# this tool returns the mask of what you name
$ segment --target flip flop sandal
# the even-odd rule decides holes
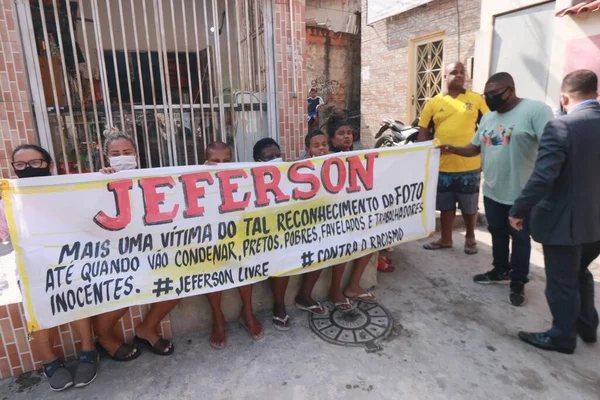
[[[289,315],[286,315],[283,319],[273,315],[272,317],[272,321],[274,326],[276,330],[281,331],[289,331],[291,327],[289,323],[290,317],[289,319]]]
[[[141,352],[137,346],[124,343],[119,347],[115,353],[111,355],[98,341],[95,345],[99,353],[102,353],[114,361],[121,362],[125,362],[134,360],[140,356]],[[133,355],[130,356],[128,355],[133,352]]]
[[[377,269],[377,271],[387,273],[392,272],[396,269],[391,265],[391,261],[386,261],[385,257],[380,256],[378,260]]]
[[[470,245],[465,244],[464,249],[465,254],[470,255],[474,255],[478,253],[477,243]]]
[[[366,292],[362,294],[354,297],[350,297],[351,300],[358,301],[368,304],[377,304],[377,300],[376,297],[369,292]],[[374,299],[376,300],[367,300],[365,299],[369,297]]]
[[[209,343],[212,348],[216,350],[222,350],[226,348],[227,346],[227,339],[220,345],[218,345],[214,343],[209,339]]]
[[[395,267],[390,265],[386,263],[382,264],[379,264],[377,268],[378,271],[381,272],[386,273],[390,273],[395,271]]]
[[[264,337],[264,328],[260,327],[262,328],[261,332],[258,336],[254,337],[249,328],[242,318],[239,318],[238,321],[247,331],[248,335],[255,341],[258,341],[263,339]]]
[[[174,346],[172,342],[168,340],[163,338],[159,338],[153,346],[148,340],[141,338],[136,335],[134,338],[135,343],[146,347],[150,351],[154,354],[161,356],[167,356],[171,355],[174,351]],[[164,350],[168,348],[170,349],[166,352]]]
[[[385,256],[380,255],[379,258],[380,259],[381,259],[385,262],[389,264],[393,263],[391,262],[393,261],[389,258]]]
[[[424,245],[423,246],[424,249],[429,250],[437,250],[450,249],[453,247],[451,246],[443,246],[435,242],[431,242],[433,243],[428,243]]]
[[[342,313],[346,313],[351,312],[356,308],[356,305],[351,302],[349,298],[348,299],[347,297],[345,302],[338,302],[334,303],[334,307],[339,311]],[[341,306],[348,306],[351,308],[341,308]]]
[[[303,306],[298,303],[295,304],[296,308],[303,311],[306,311],[313,314],[318,315],[327,315],[327,311],[318,301],[316,305],[308,306]],[[320,310],[323,312],[318,312],[315,310]]]

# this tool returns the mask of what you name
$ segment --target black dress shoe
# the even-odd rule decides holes
[[[526,343],[538,348],[545,350],[551,351],[555,351],[566,354],[574,354],[574,348],[568,348],[557,345],[553,343],[553,339],[545,332],[536,333],[520,331],[519,334],[519,338]]]

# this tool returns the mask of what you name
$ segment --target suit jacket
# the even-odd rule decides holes
[[[553,120],[548,123],[541,138],[538,154],[534,170],[528,182],[510,211],[510,215],[517,218],[524,218],[530,213],[530,231],[534,240],[543,244],[571,246],[600,241],[600,106],[597,102],[584,105],[567,115]]]

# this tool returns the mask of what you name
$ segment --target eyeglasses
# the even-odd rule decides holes
[[[44,164],[47,161],[43,159],[34,159],[27,162],[21,161],[12,162],[12,165],[14,169],[19,171],[22,170],[26,169],[27,167],[36,168],[41,168]]]

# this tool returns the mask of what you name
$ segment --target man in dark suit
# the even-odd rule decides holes
[[[546,296],[553,318],[553,326],[549,331],[536,333],[519,332],[520,339],[529,344],[543,349],[572,354],[576,346],[577,333],[584,342],[593,343],[597,341],[598,314],[594,305],[594,279],[587,267],[600,255],[600,186],[597,173],[600,169],[600,105],[597,100],[598,80],[594,72],[587,70],[577,70],[567,75],[562,82],[561,102],[567,114],[548,123],[542,136],[535,168],[527,184],[509,212],[511,226],[518,230],[523,229],[523,220],[531,211],[530,228],[532,237],[543,245],[547,276]]]

